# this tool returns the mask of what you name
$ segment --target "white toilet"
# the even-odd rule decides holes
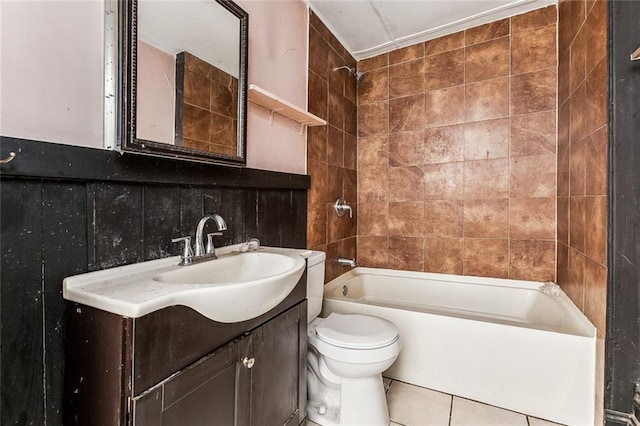
[[[397,327],[389,321],[376,317],[361,315],[347,315],[332,313],[326,318],[319,318],[322,306],[324,280],[325,252],[314,251],[308,259],[307,282],[308,314],[308,392],[307,415],[310,420],[321,425],[389,425],[389,416],[381,373],[393,364],[399,353],[401,346]]]

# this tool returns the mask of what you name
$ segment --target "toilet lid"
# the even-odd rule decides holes
[[[345,314],[331,313],[326,319],[316,326],[316,334],[322,340],[332,345],[348,348],[361,349],[369,349],[382,347],[390,344],[398,339],[398,329],[394,324],[386,320],[380,318],[355,314]]]

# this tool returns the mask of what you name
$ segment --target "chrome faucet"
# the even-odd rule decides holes
[[[196,231],[194,249],[191,249],[191,237],[189,236],[172,239],[172,242],[180,242],[184,243],[183,251],[179,265],[188,265],[209,259],[216,259],[215,248],[213,242],[213,236],[223,235],[221,231],[227,230],[226,224],[223,218],[216,214],[206,214],[198,223]],[[218,232],[208,233],[206,247],[204,243],[203,234],[206,223],[209,219],[213,220],[216,225]]]
[[[345,266],[356,267],[356,262],[355,258],[353,259],[342,258],[338,258],[337,261],[339,265]]]
[[[217,214],[206,214],[199,222],[196,230],[194,252],[194,257],[202,256],[210,253],[212,258],[216,258],[214,244],[213,246],[212,236],[222,235],[222,231],[228,230],[226,224],[223,218]],[[210,219],[214,221],[219,232],[211,233],[207,234],[207,243],[205,248],[203,237],[203,232],[205,224]]]

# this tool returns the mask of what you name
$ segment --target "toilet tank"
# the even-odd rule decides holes
[[[325,253],[321,251],[312,251],[310,256],[307,259],[307,288],[308,310],[308,324],[320,314],[322,306],[325,270]]]

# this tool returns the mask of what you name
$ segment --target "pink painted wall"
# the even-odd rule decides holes
[[[103,2],[70,0],[66,1],[0,1],[0,135],[85,146],[103,147]]]
[[[137,82],[138,87],[136,132],[138,138],[170,144],[174,144],[175,128],[175,92],[176,88],[175,77],[175,71],[176,65],[174,56],[144,42],[138,41]]]
[[[103,107],[103,6],[101,1],[67,0],[63,1],[8,1],[0,2],[0,22],[2,46],[0,57],[0,121],[0,135],[85,146],[102,147]],[[249,81],[301,107],[306,109],[308,8],[302,0],[266,1],[238,0],[238,4],[250,14]],[[271,125],[268,111],[249,103],[248,118],[247,167],[299,173],[306,172],[306,136],[288,120],[276,116]]]
[[[249,59],[248,82],[257,85],[294,104],[306,109],[307,101],[308,8],[302,0],[286,1],[265,1],[237,0],[238,4],[249,13]],[[276,115],[270,124],[270,113],[264,108],[248,103],[247,155],[247,166],[255,168],[300,173],[306,173],[306,132],[301,135],[299,127],[294,127],[294,122]]]

